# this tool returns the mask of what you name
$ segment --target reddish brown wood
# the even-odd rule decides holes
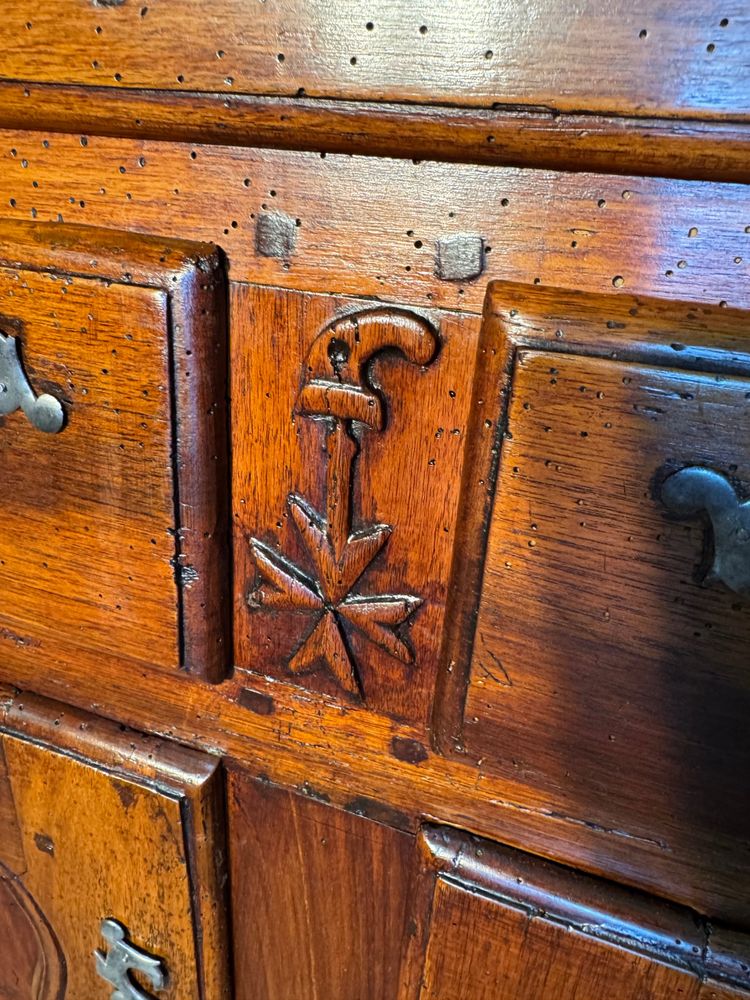
[[[216,681],[226,668],[226,539],[225,294],[220,260],[211,248],[73,227],[2,221],[0,272],[3,330],[20,342],[27,373],[36,392],[49,392],[63,402],[66,424],[57,435],[40,433],[19,410],[5,418],[2,437],[6,483],[12,484],[14,500],[4,513],[6,529],[0,542],[8,597],[0,607],[5,656],[11,663],[18,646],[29,645],[41,664],[54,654],[59,639],[74,644],[93,664],[106,652],[169,668],[183,667]]]
[[[643,294],[748,306],[749,223],[746,186],[507,169],[478,166],[299,153],[6,131],[0,134],[0,205],[7,216],[95,224],[130,231],[170,234],[219,244],[227,254],[232,280],[375,299],[405,306],[450,308],[481,313],[487,283],[496,278],[610,293]],[[465,233],[483,240],[484,270],[472,280],[441,280],[436,273],[439,241]],[[267,257],[257,249],[258,226],[267,219],[285,218],[296,233],[293,254]]]
[[[747,997],[750,980],[746,967],[730,983],[703,982],[721,960],[715,953],[710,928],[695,921],[692,914],[558,868],[449,830],[427,829],[422,838],[425,865],[413,915],[415,931],[400,994],[402,1000],[490,1000],[503,995],[528,1000],[592,1000],[605,994],[619,1000],[660,1000],[664,997]]]
[[[463,390],[477,329],[475,319],[442,315],[429,322],[418,313],[384,307],[374,310],[343,300],[238,286],[231,295],[236,334],[232,359],[233,435],[236,442],[233,466],[236,602],[236,660],[240,666],[342,697],[360,698],[374,708],[424,724],[429,716],[444,608],[443,580],[447,579],[468,397]],[[417,399],[433,400],[427,409]]]
[[[118,900],[141,946],[178,955],[170,995],[228,1000],[220,756],[229,759],[235,994],[259,1000],[394,1000],[405,930],[410,940],[408,999],[667,997],[737,1000],[749,966],[746,929],[750,924],[745,733],[747,615],[721,591],[701,590],[689,579],[705,545],[702,526],[668,519],[654,500],[666,472],[698,459],[750,484],[746,460],[748,205],[747,17],[736,6],[537,1],[527,10],[503,1],[424,9],[392,0],[371,11],[355,0],[334,4],[108,0],[8,1],[0,61],[0,211],[27,225],[0,223],[0,314],[23,319],[24,359],[36,390],[67,393],[69,451],[50,465],[40,444],[25,447],[18,414],[5,420],[0,677],[212,753],[212,761],[12,689],[0,696],[0,865],[0,939],[16,953],[11,981],[0,957],[0,993],[55,992],[56,945],[30,929],[42,911],[73,971],[69,994],[95,995],[88,926],[105,892]],[[413,835],[428,819],[521,847],[523,856],[456,833],[425,833],[426,867],[411,885]],[[693,907],[694,913],[539,863],[531,854],[546,855]],[[234,565],[223,541],[229,518],[225,396],[232,393]],[[231,271],[230,378],[225,369],[223,255]],[[227,601],[232,590],[236,654],[230,662]],[[81,236],[70,221],[116,231]]]
[[[514,108],[478,109],[314,99],[195,93],[20,83],[0,81],[0,125],[4,128],[78,133],[191,143],[281,148],[540,168],[747,183],[750,130],[744,123],[611,117]]]
[[[236,771],[230,773],[229,805],[234,914],[236,1000],[264,1000],[278,997],[287,1000],[379,1000],[395,996],[409,899],[409,880],[414,861],[414,838],[265,783],[251,781]]]
[[[554,0],[536,0],[525,12],[503,0],[467,0],[460,6],[417,7],[395,0],[369,6],[359,0],[342,0],[333,7],[322,0],[266,6],[249,17],[245,0],[214,0],[209,10],[188,0],[173,0],[169,5],[108,2],[82,5],[76,0],[60,0],[44,7],[26,0],[6,0],[0,75],[7,80],[28,80],[116,87],[294,95],[446,104],[543,106],[561,111],[595,110],[630,115],[662,113],[667,117],[748,119],[745,57],[749,22],[742,5],[685,0],[678,9],[668,0],[603,3],[593,0],[571,7]]]
[[[64,960],[59,945],[34,901],[10,871],[0,864],[0,932],[3,942],[3,960],[0,964],[0,994],[6,1000],[63,1000],[66,977]]]
[[[445,649],[436,720],[445,746],[453,735],[479,766],[540,789],[556,809],[606,830],[653,841],[663,851],[714,854],[715,880],[729,892],[750,874],[737,868],[745,854],[750,818],[741,789],[749,762],[745,740],[746,664],[750,623],[745,602],[721,585],[701,590],[694,575],[704,549],[705,527],[674,522],[658,498],[664,476],[684,465],[707,465],[748,482],[745,417],[750,390],[745,315],[734,311],[496,285],[490,292],[480,348],[482,380],[476,385],[461,506],[469,515],[459,530]],[[461,734],[460,707],[468,670],[468,687]]]

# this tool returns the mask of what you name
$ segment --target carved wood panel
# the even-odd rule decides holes
[[[434,314],[247,286],[233,289],[234,352],[232,366],[236,580],[236,660],[240,667],[366,704],[397,716],[425,722],[429,715],[443,621],[446,583],[450,564],[477,326],[475,319]]]
[[[2,944],[0,955],[0,996],[5,1000],[63,1000],[66,978],[64,959],[58,942],[37,904],[16,876],[0,862],[0,940]]]

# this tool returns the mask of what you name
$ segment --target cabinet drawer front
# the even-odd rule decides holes
[[[747,998],[747,965],[739,974],[738,945],[747,954],[748,941],[734,936],[729,947],[723,928],[714,937],[710,928],[687,911],[447,829],[431,828],[424,831],[421,844],[424,863],[413,910],[415,932],[405,966],[400,1000],[555,1000],[596,1000],[603,995],[616,1000],[660,1000],[664,997],[707,1000],[713,997]]]
[[[483,348],[490,360],[485,385],[477,385],[471,445],[475,450],[462,501],[472,526],[466,575],[455,576],[456,607],[468,612],[453,650],[467,683],[461,745],[483,768],[539,791],[550,812],[627,839],[649,851],[657,868],[667,856],[684,858],[693,873],[679,891],[685,901],[705,906],[705,890],[720,913],[739,905],[750,878],[746,862],[750,817],[745,790],[750,758],[746,724],[749,695],[750,605],[743,573],[750,573],[750,507],[750,397],[745,316],[732,310],[497,286],[490,295]],[[691,493],[691,506],[676,502],[675,484]],[[485,446],[485,472],[475,459]],[[486,517],[486,542],[479,524]]]
[[[205,248],[71,227],[34,226],[0,222],[4,259],[0,261],[0,323],[4,392],[0,398],[0,441],[5,485],[1,547],[5,596],[0,601],[0,637],[3,658],[34,657],[51,668],[56,659],[79,659],[83,668],[109,654],[166,668],[184,667],[215,679],[223,666],[222,576],[223,536],[221,437],[224,419],[223,283],[217,260]]]
[[[223,833],[221,775],[211,758],[154,740],[34,697],[14,696],[2,688],[0,715],[0,927],[4,931],[0,978],[0,996],[14,1000],[52,1000],[112,996],[118,983],[120,959],[150,995],[179,1000],[227,1000],[225,914],[222,890]]]

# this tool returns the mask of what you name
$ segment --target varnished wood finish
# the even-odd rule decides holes
[[[0,863],[0,931],[2,935],[4,958],[0,963],[0,995],[6,1000],[63,1000],[66,976],[64,959],[58,942],[37,906],[13,872]]]
[[[375,5],[356,0],[342,0],[333,7],[323,0],[265,5],[249,16],[245,0],[213,0],[209,9],[190,0],[173,0],[169,5],[63,0],[42,7],[27,0],[6,0],[1,75],[3,79],[147,88],[386,100],[443,104],[543,106],[560,111],[594,110],[634,115],[662,113],[667,117],[740,119],[748,116],[745,61],[749,28],[743,5],[685,0],[677,11],[669,0],[633,4],[622,0],[605,6],[595,0],[568,7],[554,0],[535,0],[532,17],[507,0],[467,0],[461,7],[407,4],[393,0]]]
[[[428,829],[420,842],[424,856],[423,883],[416,895],[411,953],[405,967],[400,1000],[492,1000],[505,996],[520,1000],[594,1000],[604,995],[621,1000],[658,1000],[676,996],[697,1000],[715,995],[740,999],[749,996],[750,980],[746,968],[732,983],[716,983],[717,970],[726,971],[722,954],[714,946],[710,928],[686,911],[650,900],[448,830]]]
[[[744,186],[507,169],[478,166],[314,154],[4,131],[0,135],[0,207],[8,217],[86,223],[144,233],[170,232],[191,239],[217,242],[226,253],[232,280],[331,294],[371,297],[405,306],[444,307],[481,313],[488,281],[502,279],[610,293],[634,293],[748,306],[750,243],[747,190]],[[468,233],[484,240],[485,269],[473,280],[449,281],[437,277],[437,247],[440,239]],[[279,214],[296,226],[292,256],[265,256],[256,250],[258,220]]]
[[[421,817],[440,819],[539,855],[550,857],[675,899],[706,913],[749,924],[747,900],[743,885],[717,885],[715,852],[688,856],[665,850],[651,839],[635,837],[624,831],[598,828],[583,815],[570,815],[551,806],[547,796],[509,777],[478,769],[469,762],[448,759],[430,750],[421,730],[355,706],[347,706],[328,697],[239,671],[218,690],[179,676],[168,686],[147,669],[136,673],[110,662],[107,673],[107,712],[115,718],[232,759],[252,774],[301,790],[308,786],[340,807],[356,810],[403,830],[417,830]],[[98,677],[82,675],[61,663],[53,676],[43,676],[19,663],[12,671],[19,682],[94,708],[101,706],[102,689]]]
[[[5,530],[0,541],[8,599],[0,604],[4,658],[11,664],[18,647],[32,649],[39,665],[51,666],[62,645],[80,649],[80,665],[98,663],[105,651],[170,669],[183,666],[210,679],[220,679],[226,665],[226,547],[225,293],[220,260],[211,248],[94,230],[9,221],[0,221],[0,310],[3,330],[19,340],[27,372],[37,392],[47,391],[63,402],[66,426],[57,435],[40,434],[19,410],[4,419],[0,441],[6,480],[14,496],[4,513]]]
[[[462,108],[313,99],[214,94],[6,82],[0,81],[0,128],[80,133],[205,144],[265,147],[490,164],[627,175],[645,175],[726,182],[748,182],[749,176],[750,124],[691,120],[629,118],[502,107],[492,109]]]
[[[347,701],[351,696],[378,710],[425,726],[430,715],[442,629],[460,470],[469,399],[466,391],[478,333],[476,319],[433,314],[429,323],[418,313],[382,308],[376,313],[344,299],[238,286],[232,292],[235,337],[232,358],[233,436],[235,441],[233,475],[236,600],[236,662],[241,667],[304,685]],[[352,394],[355,402],[362,398],[366,417],[377,400],[383,426],[366,426],[350,444],[351,482],[337,502],[335,458],[325,452],[329,420],[305,416],[300,407],[316,411],[317,399],[302,397],[316,350],[325,352],[331,340],[339,344],[355,322],[358,342],[377,345],[372,371],[353,374],[364,390],[374,382],[379,390]],[[331,556],[337,569],[333,580],[316,554],[319,546],[306,511],[322,512],[330,533],[341,535],[342,553]],[[396,349],[401,328],[430,339],[423,356],[409,359]],[[428,409],[414,404],[419,397],[433,400]],[[328,619],[321,599],[335,608]]]
[[[351,998],[374,1000],[395,997],[409,904],[409,886],[414,864],[414,837],[331,807],[322,802],[243,777],[238,770],[229,775],[229,808],[234,916],[236,1000],[323,1000]]]
[[[105,993],[92,959],[105,894],[115,894],[134,943],[178,964],[164,994],[210,1000],[596,1000],[745,1000],[750,966],[746,707],[747,607],[719,585],[699,586],[711,543],[704,524],[666,510],[661,483],[678,467],[704,465],[729,478],[735,509],[749,489],[746,386],[750,386],[748,15],[735,4],[530,1],[424,5],[228,0],[7,0],[0,51],[0,217],[3,323],[23,301],[22,358],[35,391],[61,394],[68,424],[46,442],[66,458],[53,463],[14,413],[0,427],[4,464],[0,678],[12,684],[0,701],[0,990],[18,1000],[84,1000]],[[231,879],[224,870],[224,821],[228,818]]]
[[[67,997],[98,997],[106,987],[96,974],[92,951],[100,946],[99,931],[102,920],[113,916],[127,927],[135,944],[165,961],[169,974],[169,997],[197,1000],[227,998],[226,931],[223,891],[224,869],[221,777],[213,760],[32,697],[19,699],[5,689],[0,700],[0,735],[13,811],[0,835],[0,861],[33,899],[61,952]],[[21,845],[22,865],[12,847],[14,842]]]
[[[461,507],[469,515],[459,530],[452,597],[437,720],[446,746],[452,735],[483,770],[491,769],[543,791],[561,811],[582,816],[598,827],[652,840],[660,850],[713,860],[712,884],[730,896],[750,875],[734,867],[746,854],[750,817],[742,790],[748,765],[745,739],[746,667],[750,622],[747,604],[723,586],[701,589],[696,574],[708,541],[703,523],[676,523],[658,499],[659,485],[670,472],[685,465],[708,465],[746,482],[749,476],[745,421],[750,388],[745,314],[727,309],[496,285],[489,294],[480,347],[482,380],[476,384]],[[467,670],[469,684],[461,728],[459,716]]]

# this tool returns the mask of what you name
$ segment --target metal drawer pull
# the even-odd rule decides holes
[[[97,950],[94,953],[98,975],[115,988],[110,1000],[149,1000],[149,994],[144,993],[130,976],[130,972],[136,972],[146,977],[157,992],[165,988],[166,982],[166,973],[162,962],[139,949],[127,940],[128,933],[125,927],[116,920],[109,918],[102,921],[101,934],[111,947],[106,954]]]
[[[667,508],[678,515],[689,517],[705,512],[712,523],[714,547],[713,563],[706,577],[707,581],[720,580],[733,591],[750,596],[750,501],[742,502],[728,479],[714,470],[693,465],[668,476],[661,487],[661,499]]]
[[[45,393],[37,397],[34,393],[23,369],[18,350],[18,341],[13,337],[0,332],[0,414],[7,415],[20,408],[32,424],[39,430],[49,433],[56,433],[61,430],[64,422],[64,412],[61,403],[54,396]]]

